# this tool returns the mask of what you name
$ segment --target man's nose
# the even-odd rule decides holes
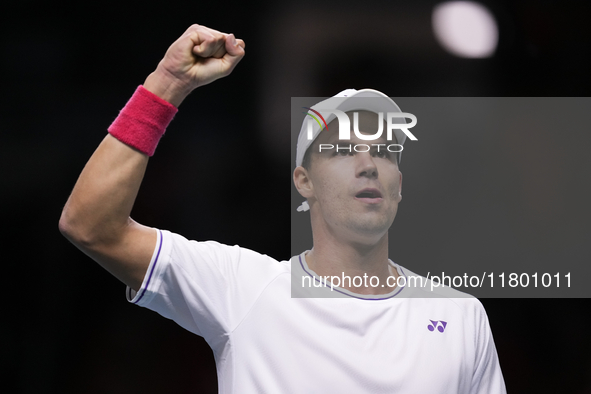
[[[355,155],[357,160],[356,167],[357,177],[361,177],[378,178],[378,170],[372,156],[369,152],[364,152],[362,153],[358,153]]]

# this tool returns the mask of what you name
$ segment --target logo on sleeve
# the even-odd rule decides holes
[[[428,330],[432,332],[436,329],[441,333],[443,333],[447,325],[447,322],[443,321],[437,321],[431,320],[429,321],[432,323],[427,326]]]

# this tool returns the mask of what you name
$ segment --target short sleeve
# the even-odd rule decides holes
[[[473,299],[474,315],[474,322],[476,326],[475,340],[476,342],[476,356],[473,376],[472,377],[471,394],[506,394],[506,389],[494,341],[486,312],[482,304],[477,299]]]
[[[190,241],[179,235],[163,230],[158,230],[158,238],[152,258],[141,287],[137,293],[127,288],[127,297],[130,302],[155,311],[165,317],[173,320],[186,329],[203,337],[211,344],[233,330],[245,316],[268,284],[278,276],[284,274],[289,275],[288,266],[269,257],[241,247],[224,245],[213,241],[200,242]]]

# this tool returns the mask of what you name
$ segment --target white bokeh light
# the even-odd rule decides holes
[[[468,58],[485,58],[493,55],[498,44],[498,30],[496,22],[491,12],[484,6],[475,2],[467,1],[452,1],[437,5],[434,9],[432,17],[433,28],[435,36],[444,49],[457,56]]]

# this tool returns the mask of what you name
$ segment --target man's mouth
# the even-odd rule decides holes
[[[365,202],[372,203],[376,203],[382,200],[382,195],[380,191],[376,189],[368,188],[362,190],[355,195],[356,199],[359,199]]]

